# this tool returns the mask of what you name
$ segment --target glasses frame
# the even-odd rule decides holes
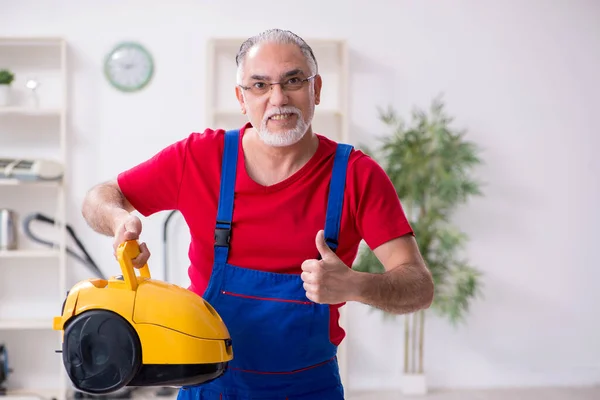
[[[267,90],[263,93],[261,94],[265,94],[271,91],[274,85],[281,85],[282,90],[285,91],[287,90],[284,87],[284,82],[279,81],[281,82],[264,82],[269,86]],[[319,73],[315,73],[315,74],[306,78],[302,79],[301,78],[302,87],[307,82],[315,78],[318,74]],[[249,86],[238,85],[240,88],[246,91],[250,91],[251,94],[252,92],[252,88],[253,87]]]

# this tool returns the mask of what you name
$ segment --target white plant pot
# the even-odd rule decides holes
[[[10,92],[11,86],[9,85],[4,84],[0,84],[0,107],[8,106],[10,101]]]
[[[404,374],[402,377],[402,393],[406,395],[423,395],[427,394],[427,390],[426,377],[424,374]]]

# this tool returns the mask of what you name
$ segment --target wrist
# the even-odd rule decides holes
[[[365,301],[365,295],[368,291],[368,287],[371,276],[370,274],[350,269],[349,279],[348,286],[347,285],[349,291],[348,296],[348,301],[363,302]]]

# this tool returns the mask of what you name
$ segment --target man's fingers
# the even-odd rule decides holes
[[[131,260],[134,267],[137,268],[141,268],[146,265],[151,255],[146,243],[140,243],[139,246],[140,253],[136,257]],[[117,247],[125,241],[117,238],[113,243],[114,251],[114,255],[115,259],[118,259],[117,252]]]
[[[129,231],[125,231],[123,235],[123,241],[135,240],[139,238],[139,234],[137,232]]]
[[[303,285],[304,289],[306,293],[306,297],[311,301],[315,302],[316,303],[321,303],[321,299],[320,292],[318,286],[310,283],[304,282]]]
[[[120,222],[119,226],[115,235],[115,239],[118,243],[117,242],[117,246],[121,243],[125,241],[131,240],[135,240],[139,239],[142,230],[142,226],[141,221],[138,217],[133,215],[129,215],[128,217]]]
[[[134,215],[128,215],[127,217],[121,218],[116,231],[113,243],[114,256],[117,258],[117,250],[120,245],[126,241],[137,240],[139,239],[142,229],[142,224],[140,219]],[[140,268],[144,266],[150,255],[150,254],[144,244],[140,245],[141,254],[133,260],[134,266]]]
[[[301,273],[301,279],[306,283],[314,283],[314,275],[309,272],[304,271],[304,272]]]
[[[302,271],[309,272],[313,272],[319,268],[319,265],[317,260],[307,260],[303,262],[301,266]]]
[[[124,224],[125,232],[130,233],[132,233],[138,236],[135,239],[141,234],[142,228],[141,220],[136,216],[132,215],[131,214],[127,220],[126,220]]]
[[[134,267],[138,268],[142,268],[147,262],[151,255],[149,250],[147,247],[146,243],[141,243],[139,246],[140,250],[140,254],[132,260]]]
[[[304,290],[305,290],[307,294],[309,294],[313,295],[316,291],[316,286],[310,283],[306,282],[303,283]]]

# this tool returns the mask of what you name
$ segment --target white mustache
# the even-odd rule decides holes
[[[300,117],[302,115],[301,114],[300,110],[294,107],[290,106],[280,108],[276,109],[272,109],[265,114],[264,117],[264,121],[273,116],[280,114],[295,114]]]

